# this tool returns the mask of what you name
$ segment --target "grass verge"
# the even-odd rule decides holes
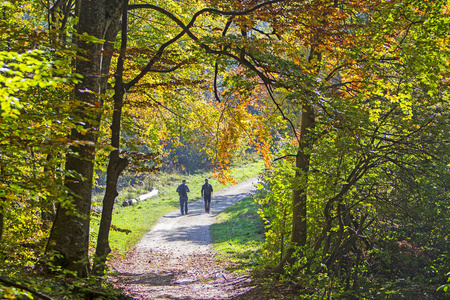
[[[232,182],[225,185],[220,184],[216,178],[213,178],[211,172],[205,172],[191,175],[169,174],[162,173],[149,175],[149,181],[153,184],[149,185],[131,186],[120,191],[117,203],[113,212],[112,229],[110,233],[110,245],[114,255],[119,255],[124,253],[131,249],[145,234],[151,226],[155,224],[159,218],[168,213],[179,208],[178,196],[176,192],[176,187],[180,184],[182,179],[186,179],[190,189],[189,202],[193,202],[201,198],[201,187],[204,183],[204,179],[208,178],[213,187],[216,192],[227,186],[232,185]],[[257,176],[264,167],[263,161],[258,161],[244,164],[240,167],[232,168],[231,175],[237,183]],[[148,192],[152,186],[158,189],[158,196],[139,202],[133,206],[121,207],[122,202],[139,196]],[[91,223],[91,245],[95,245],[98,230],[99,220],[99,216],[94,216]]]
[[[221,261],[226,261],[228,270],[236,272],[243,272],[253,269],[258,263],[258,258],[261,253],[261,245],[264,240],[264,226],[260,218],[257,213],[257,208],[252,197],[248,197],[232,206],[228,208],[223,212],[218,215],[218,223],[211,225],[211,232],[215,250],[219,255]]]

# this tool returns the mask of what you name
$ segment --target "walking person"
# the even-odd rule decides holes
[[[188,214],[188,199],[187,192],[190,192],[189,188],[186,184],[186,180],[182,180],[182,184],[178,186],[176,192],[178,192],[179,196],[180,205],[181,215]]]
[[[205,205],[205,212],[208,213],[210,212],[211,199],[211,195],[213,191],[212,185],[208,183],[208,179],[205,179],[205,183],[202,187],[201,191],[201,195],[204,199]]]

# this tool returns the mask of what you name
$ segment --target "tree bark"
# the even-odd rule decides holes
[[[300,140],[295,162],[296,166],[295,177],[295,186],[293,190],[292,205],[293,209],[291,237],[290,242],[291,246],[286,251],[285,255],[275,269],[275,273],[284,273],[284,267],[286,264],[293,265],[296,259],[293,255],[297,247],[305,246],[307,241],[307,198],[308,176],[310,161],[310,155],[308,152],[312,145],[314,140],[310,133],[315,125],[314,113],[310,104],[305,101],[303,105],[301,123]]]
[[[0,241],[1,242],[3,238],[4,226],[5,219],[4,218],[3,209],[5,208],[0,207]],[[3,167],[0,166],[0,176],[3,175]],[[0,200],[1,200],[0,204],[2,202],[6,202],[5,199],[6,201],[5,197],[1,197]]]
[[[309,103],[305,103],[303,106],[301,126],[301,132],[299,149],[296,155],[296,170],[295,179],[298,181],[293,191],[293,221],[291,237],[291,243],[295,245],[302,246],[306,245],[307,235],[307,223],[306,219],[307,207],[307,198],[308,176],[310,161],[310,155],[308,152],[314,142],[309,132],[314,128],[315,122],[314,113]]]
[[[113,97],[114,101],[114,108],[111,127],[111,145],[115,149],[110,153],[107,171],[106,189],[103,201],[102,212],[98,236],[97,240],[97,244],[94,262],[93,273],[100,276],[104,274],[107,257],[111,251],[109,243],[109,233],[112,220],[112,215],[115,199],[118,195],[117,188],[119,177],[128,164],[128,159],[120,157],[120,141],[121,119],[125,89],[123,81],[124,57],[125,57],[127,42],[127,16],[128,0],[126,0],[123,6],[122,23],[122,43],[115,76],[115,93]]]
[[[78,127],[72,129],[69,138],[75,142],[66,155],[65,171],[69,174],[75,174],[66,176],[65,185],[71,194],[73,207],[59,204],[58,209],[46,251],[59,254],[59,258],[54,263],[75,273],[81,277],[85,277],[89,274],[90,268],[88,255],[89,241],[89,229],[92,185],[97,134],[103,102],[101,95],[106,91],[108,75],[114,41],[119,31],[120,14],[123,0],[92,0],[88,1],[81,1],[78,28],[79,35],[85,33],[99,39],[104,39],[105,43],[95,43],[87,42],[82,39],[78,40],[78,46],[81,50],[79,54],[85,58],[76,61],[76,72],[84,77],[81,82],[76,85],[74,94],[78,104],[74,108],[74,118],[78,123]]]
[[[0,240],[1,242],[3,237],[4,221],[4,217],[2,213],[0,213]]]
[[[310,150],[315,142],[316,136],[312,132],[315,126],[315,114],[311,103],[305,98],[302,102],[302,112],[300,128],[299,146],[296,156],[296,168],[292,202],[293,210],[293,216],[290,246],[287,250],[285,255],[275,269],[276,273],[284,273],[284,266],[287,264],[292,266],[295,262],[297,258],[293,255],[298,247],[306,246],[307,240],[307,203],[308,177],[310,162]],[[322,53],[316,52],[314,45],[310,51],[308,61],[311,62],[315,59],[320,62]],[[315,74],[319,74],[320,66],[316,66]]]

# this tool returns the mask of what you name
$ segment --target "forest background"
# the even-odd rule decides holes
[[[226,1],[161,1],[93,0],[17,1],[0,1],[0,115],[0,224],[2,279],[9,294],[12,283],[33,273],[74,278],[104,284],[110,247],[109,236],[119,181],[124,171],[139,175],[176,169],[187,174],[210,168],[221,182],[231,181],[230,165],[234,157],[243,157],[245,153],[257,152],[266,163],[261,192],[255,204],[266,228],[261,263],[272,279],[293,281],[301,297],[346,298],[444,298],[449,291],[449,154],[449,1],[390,0]],[[104,192],[96,243],[90,243],[90,227],[93,188]],[[37,261],[30,270],[27,261]]]

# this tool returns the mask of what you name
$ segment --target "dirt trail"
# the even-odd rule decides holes
[[[189,204],[189,214],[181,216],[179,209],[159,219],[157,223],[144,237],[137,246],[132,249],[124,260],[113,263],[114,268],[120,273],[115,284],[122,287],[136,299],[236,299],[241,298],[252,288],[248,286],[249,278],[246,276],[237,277],[228,272],[216,262],[215,255],[211,242],[210,225],[216,222],[216,215],[229,206],[239,201],[255,192],[256,179],[251,179],[237,185],[228,187],[212,195],[211,214],[205,214],[203,199]],[[253,297],[245,297],[246,300]],[[194,193],[201,191],[190,191]]]

